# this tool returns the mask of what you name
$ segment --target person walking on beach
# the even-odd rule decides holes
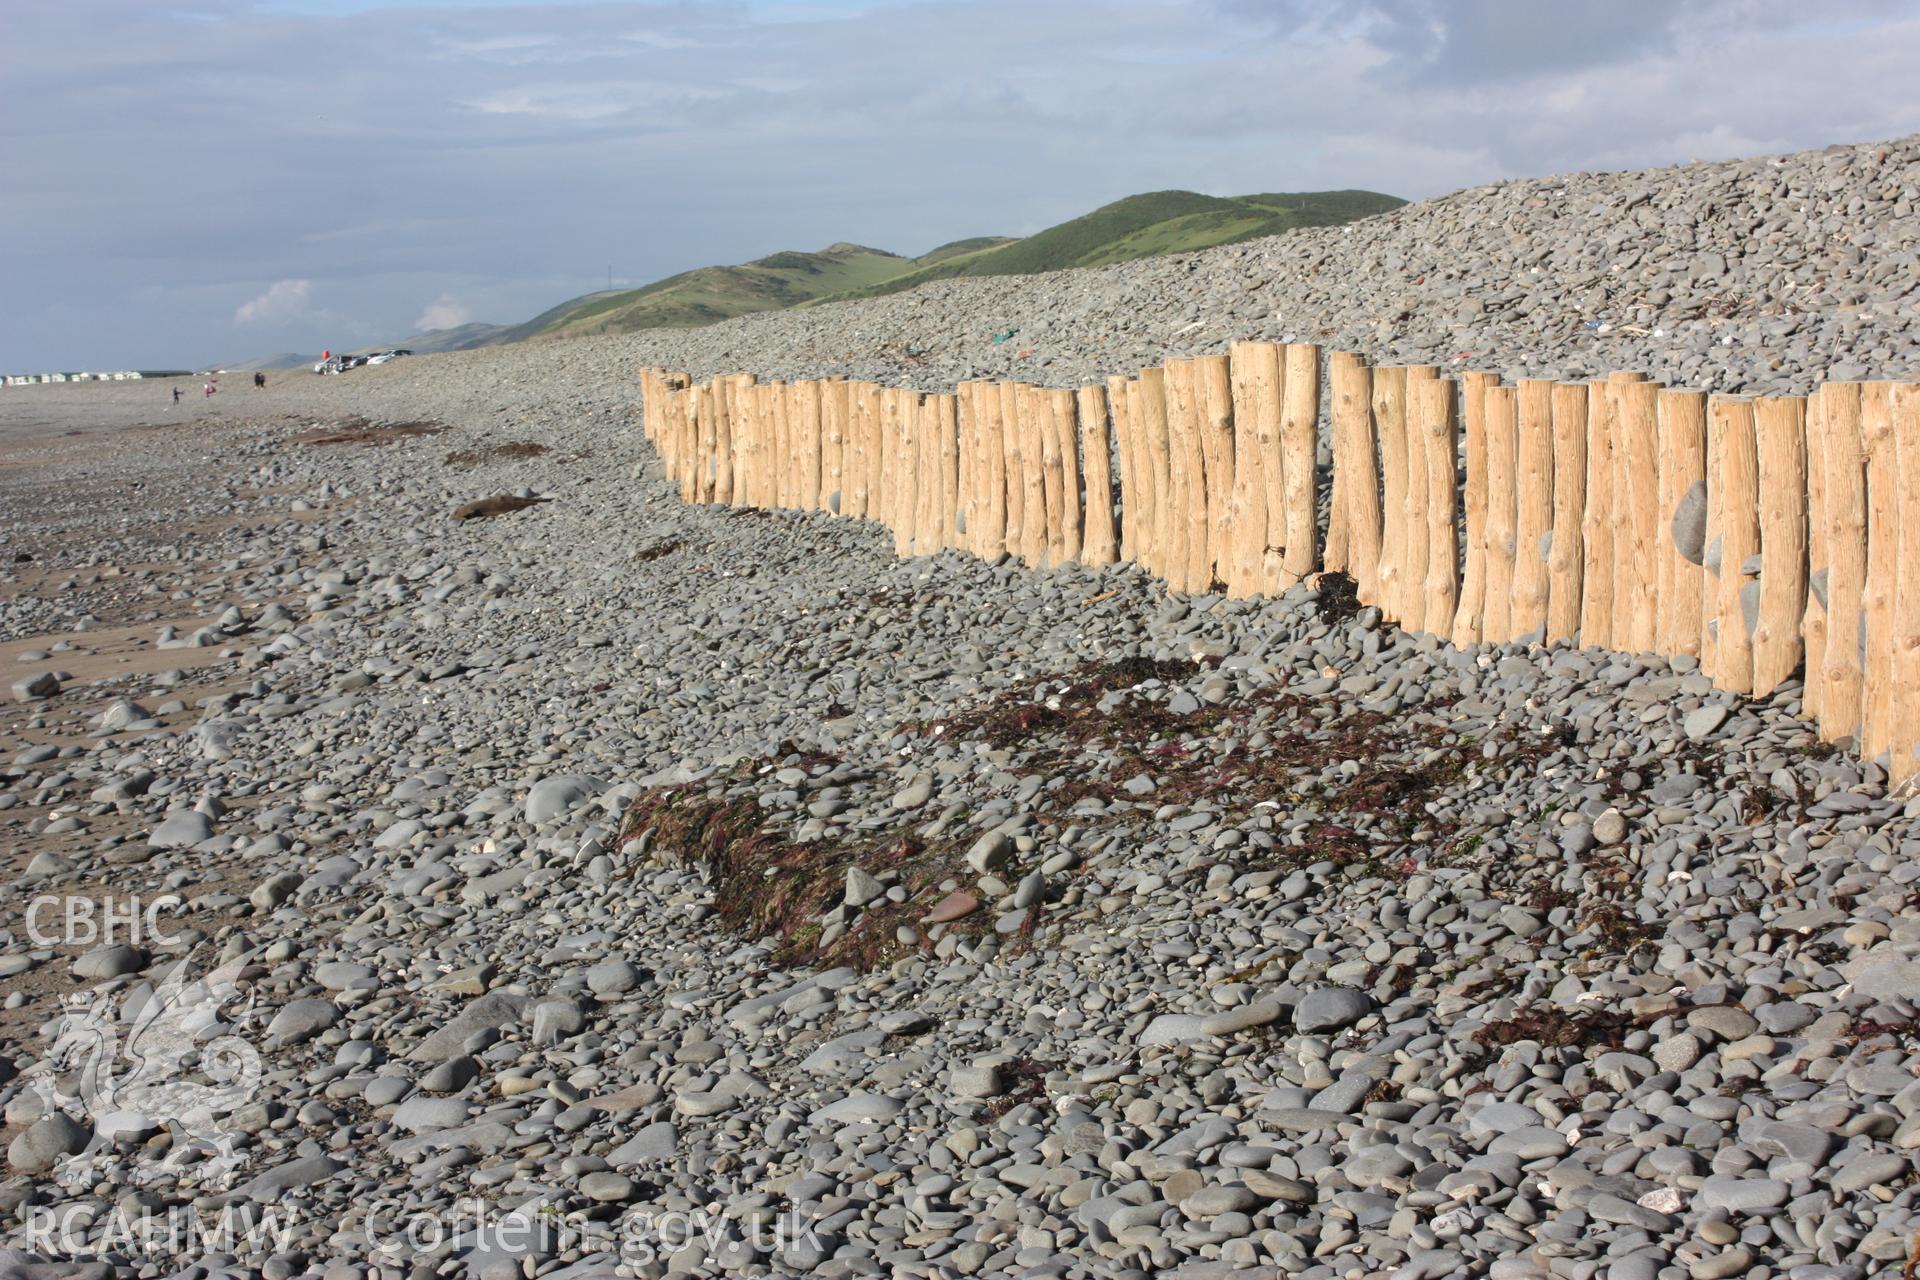
[[[172,402],[176,405],[180,402],[182,393],[180,387],[176,386],[172,388]]]
[[[205,399],[210,399],[217,389],[216,383],[210,379],[203,386],[203,394]]]
[[[264,389],[266,385],[266,380],[264,372],[256,372],[254,375],[254,385],[256,389]]]

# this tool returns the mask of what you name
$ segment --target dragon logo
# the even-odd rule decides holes
[[[236,979],[255,953],[250,951],[198,978],[189,971],[192,952],[181,958],[155,987],[134,989],[118,1007],[85,994],[69,997],[43,1070],[32,1086],[48,1110],[58,1109],[90,1119],[94,1133],[86,1149],[62,1162],[54,1174],[63,1185],[83,1185],[115,1159],[114,1136],[166,1127],[173,1141],[162,1158],[135,1167],[135,1181],[158,1181],[163,1174],[177,1180],[187,1168],[203,1186],[223,1186],[243,1161],[225,1119],[256,1095],[263,1072],[259,1051],[240,1034],[255,1014],[252,999],[241,1000]]]

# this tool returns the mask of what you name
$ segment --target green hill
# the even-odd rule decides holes
[[[1313,226],[1337,224],[1400,207],[1403,199],[1367,191],[1273,193],[1227,198],[1176,190],[1135,195],[1023,238],[984,236],[948,242],[915,259],[844,242],[817,252],[779,252],[746,264],[697,268],[636,289],[600,291],[567,301],[525,323],[462,336],[462,345],[488,345],[538,337],[624,332],[657,327],[695,327],[750,313],[883,295],[936,279],[1037,273],[1073,267],[1104,266],[1159,254],[1185,252]]]
[[[656,327],[694,327],[753,312],[788,308],[828,294],[865,287],[913,269],[916,262],[888,252],[840,242],[816,253],[783,251],[742,265],[697,268],[637,289],[602,292],[576,300],[542,328],[543,333],[567,336],[591,333],[623,332]]]
[[[891,293],[932,280],[968,276],[1031,274],[1076,267],[1105,266],[1160,254],[1185,252],[1272,235],[1307,226],[1333,225],[1397,208],[1406,201],[1378,193],[1358,191],[1265,194],[1233,198],[1213,197],[1185,191],[1164,191],[1129,197],[1027,237],[953,257],[821,300],[834,301]]]

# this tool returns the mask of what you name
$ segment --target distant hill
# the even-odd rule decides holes
[[[319,355],[302,355],[291,352],[283,352],[242,361],[212,362],[207,368],[230,372],[243,372],[281,370],[309,366],[319,361]]]
[[[358,349],[368,351],[399,346],[421,353],[462,350],[539,338],[627,332],[656,327],[696,327],[746,314],[890,294],[928,281],[960,277],[1031,274],[1067,268],[1110,265],[1159,254],[1185,252],[1316,226],[1338,224],[1401,207],[1405,200],[1375,192],[1353,190],[1218,197],[1176,190],[1131,196],[1023,238],[982,236],[948,242],[915,259],[844,241],[815,252],[783,251],[740,265],[699,267],[638,288],[596,291],[568,300],[518,325],[468,324]],[[224,367],[239,370],[292,367],[319,359],[288,354]]]
[[[823,296],[875,284],[916,268],[920,262],[888,252],[848,243],[838,243],[817,252],[780,252],[745,264],[697,268],[636,289],[587,296],[540,331],[551,335],[621,332],[658,327],[694,327],[748,313],[792,307]]]
[[[888,280],[821,300],[836,301],[901,291],[932,280],[958,277],[1032,274],[1069,268],[1105,266],[1160,254],[1185,252],[1277,234],[1303,227],[1333,225],[1398,208],[1406,202],[1396,197],[1365,191],[1276,193],[1226,198],[1175,190],[1131,196],[1027,237],[954,254]]]
[[[418,354],[425,354],[469,349],[498,343],[499,336],[514,327],[474,322],[451,328],[427,331],[396,342],[379,344],[354,349],[355,353],[368,353],[396,348],[404,348]]]

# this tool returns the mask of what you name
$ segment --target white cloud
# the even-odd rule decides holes
[[[472,321],[472,311],[449,294],[443,293],[426,307],[414,323],[414,328],[422,332],[457,327]]]
[[[312,281],[308,279],[282,279],[274,283],[261,295],[239,307],[234,314],[235,324],[284,324],[304,316],[309,312]]]
[[[460,101],[460,105],[485,115],[517,115],[580,123],[598,121],[640,110],[658,110],[716,101],[725,95],[721,88],[618,81],[526,85]]]

